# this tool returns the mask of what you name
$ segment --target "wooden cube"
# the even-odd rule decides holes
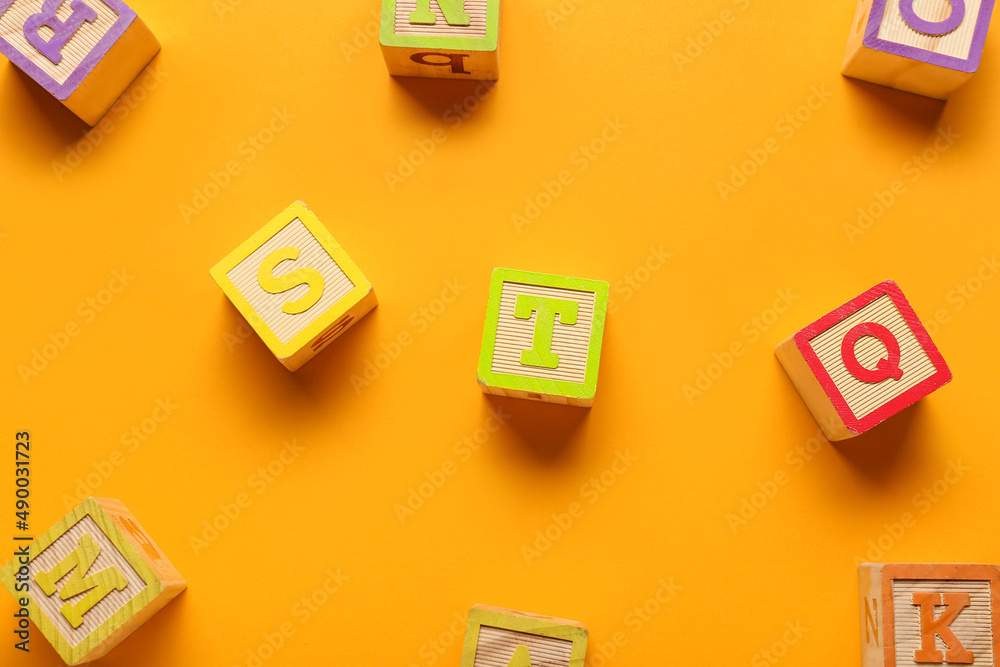
[[[974,73],[978,68],[993,8],[993,0],[860,0],[847,46],[842,68],[844,75],[939,99],[945,99]]]
[[[120,0],[0,0],[0,52],[8,58],[89,125],[95,125],[160,49],[159,42],[133,10]]]
[[[382,0],[380,42],[390,75],[479,80],[497,80],[499,75],[500,0]]]
[[[289,207],[211,269],[211,275],[282,364],[294,372],[378,304],[371,284],[309,208],[300,200]]]
[[[919,400],[951,380],[951,371],[896,283],[892,281],[884,281],[785,340],[775,349],[775,354],[828,439],[834,441],[852,437],[864,432]]]
[[[864,563],[859,565],[859,583],[862,667],[920,667],[961,664],[989,667],[996,665],[1000,651],[1000,639],[998,623],[1000,604],[1000,568],[994,565],[970,564],[882,564]]]
[[[123,504],[113,499],[89,498],[26,548],[27,555],[17,557],[0,570],[0,579],[16,599],[27,598],[30,618],[67,664],[79,665],[102,657],[186,588],[186,582]]]
[[[610,285],[606,282],[496,268],[492,275],[478,371],[478,382],[485,393],[587,407],[591,405],[595,396]]]
[[[574,621],[525,613],[491,606],[475,605],[470,611],[460,667],[584,667],[589,632],[584,625]]]

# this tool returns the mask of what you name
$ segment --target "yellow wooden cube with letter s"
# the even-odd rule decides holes
[[[315,215],[302,201],[290,206],[211,269],[211,275],[283,365],[294,372],[378,304],[371,284]]]
[[[186,582],[123,504],[114,499],[88,498],[48,531],[33,542],[0,571],[0,580],[16,599],[28,599],[29,617],[68,665],[87,663],[102,657],[186,588]]]

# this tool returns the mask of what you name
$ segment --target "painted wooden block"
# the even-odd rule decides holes
[[[496,268],[492,275],[478,371],[478,382],[485,393],[587,407],[591,405],[595,396],[610,285],[606,282]]]
[[[978,69],[995,0],[860,0],[847,46],[842,69],[844,75],[944,100]]]
[[[475,605],[470,611],[460,667],[584,667],[589,632],[584,625],[574,621],[525,613],[491,606]]]
[[[377,299],[371,284],[315,215],[302,201],[290,206],[211,269],[211,275],[282,364],[292,372],[298,369],[377,305]]]
[[[992,667],[997,664],[1000,641],[998,622],[1000,611],[1000,566],[978,564],[884,564],[864,563],[859,565],[859,584],[862,660],[862,667],[926,667],[936,665],[973,665],[979,667]]]
[[[951,380],[951,371],[895,281],[884,281],[788,338],[776,348],[775,354],[829,440],[842,440],[864,432],[919,400]]]
[[[8,58],[85,122],[94,126],[160,49],[159,42],[133,10],[120,0],[0,0],[0,52]]]
[[[30,618],[67,664],[76,665],[96,660],[112,649],[186,588],[186,582],[124,505],[113,499],[89,498],[28,546],[25,554],[17,557],[0,570],[0,580],[16,599],[27,598]]]
[[[497,80],[499,75],[500,0],[382,0],[380,42],[390,75],[479,80]]]

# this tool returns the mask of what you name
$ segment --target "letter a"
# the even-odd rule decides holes
[[[87,573],[99,555],[101,550],[90,535],[83,534],[79,539],[79,546],[50,571],[37,573],[33,579],[49,597],[57,591],[57,582],[68,574],[69,578],[59,592],[59,597],[65,600],[89,591],[77,604],[66,603],[60,611],[74,629],[83,624],[83,616],[114,590],[123,591],[129,583],[118,569],[112,566],[87,577]]]
[[[522,351],[520,361],[521,365],[526,365],[552,369],[558,368],[560,357],[551,351],[556,315],[563,326],[577,324],[578,305],[576,301],[557,299],[524,294],[516,296],[514,316],[519,319],[530,319],[533,312],[537,312],[532,345],[532,349]]]
[[[528,646],[523,645],[519,645],[515,651],[507,667],[532,667]]]
[[[972,664],[974,660],[973,653],[965,648],[952,631],[950,625],[962,610],[971,604],[969,593],[912,593],[912,603],[920,607],[921,648],[914,652],[914,661],[921,663],[940,663],[946,661],[952,663]],[[935,635],[939,636],[948,648],[945,656],[935,647]],[[934,606],[943,604],[947,606],[937,619],[934,618]]]

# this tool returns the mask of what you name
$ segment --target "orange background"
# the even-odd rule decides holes
[[[135,6],[165,47],[100,128],[91,132],[9,63],[0,66],[1,257],[6,270],[2,431],[11,458],[16,430],[32,432],[32,531],[39,535],[67,512],[65,495],[80,492],[122,499],[188,580],[189,589],[102,661],[103,665],[243,665],[287,621],[295,632],[264,664],[458,665],[463,628],[453,620],[478,602],[583,620],[591,630],[589,664],[653,665],[706,659],[715,664],[770,664],[762,651],[788,665],[858,665],[859,638],[855,560],[1000,562],[996,441],[996,331],[1000,284],[983,260],[997,252],[1000,56],[989,42],[979,73],[946,103],[844,79],[838,72],[855,5],[718,0],[696,3],[507,2],[503,10],[501,81],[486,95],[474,83],[390,79],[375,39],[376,3],[167,3],[136,0]],[[835,447],[811,441],[818,428],[771,352],[785,337],[885,278],[896,279],[930,329],[956,380],[915,407],[865,436]],[[241,339],[241,319],[207,274],[211,266],[295,199],[305,199],[373,283],[382,304],[298,373],[286,372],[254,335]],[[613,287],[597,399],[591,410],[484,397],[474,382],[490,273],[497,266],[607,280]],[[0,664],[53,665],[58,659],[37,631],[26,658],[3,630]],[[734,344],[744,349],[702,395],[687,400],[684,387]],[[242,492],[253,501],[197,555],[191,543]],[[455,471],[402,523],[395,507],[451,461]],[[717,185],[766,145],[779,149],[724,200]],[[262,490],[252,476],[293,440],[305,450]],[[527,227],[512,221],[565,170],[573,177]],[[511,417],[466,461],[455,448],[500,410]],[[320,590],[330,569],[350,579],[305,620],[299,600]],[[0,539],[13,535],[13,469],[0,478]],[[393,190],[384,176],[430,140],[436,148]],[[588,481],[611,468],[620,452],[637,459],[597,497]],[[847,236],[860,207],[876,211],[898,179],[896,199],[859,235]],[[625,126],[594,160],[581,156],[611,120]],[[21,374],[54,338],[66,344],[35,376]],[[351,385],[370,361],[385,366],[368,386]],[[134,277],[119,294],[102,293],[121,268]],[[405,332],[413,338],[390,363],[379,355]],[[531,560],[522,551],[547,531],[556,538]],[[566,529],[553,522],[576,501],[584,511]],[[786,313],[769,312],[780,289],[795,296]],[[13,601],[0,595],[0,629],[12,624]],[[744,525],[732,523],[744,500],[760,505]],[[448,280],[461,286],[453,304],[436,303]],[[953,485],[942,481],[951,461],[967,468]],[[228,162],[240,168],[223,188],[213,184]],[[122,437],[143,425],[151,432],[133,448]],[[275,109],[295,117],[268,136]],[[947,129],[959,137],[938,153],[933,142]],[[168,398],[176,407],[162,423],[151,421]],[[705,45],[678,65],[690,38]],[[454,105],[473,110],[456,126]],[[649,249],[671,254],[660,267]]]

